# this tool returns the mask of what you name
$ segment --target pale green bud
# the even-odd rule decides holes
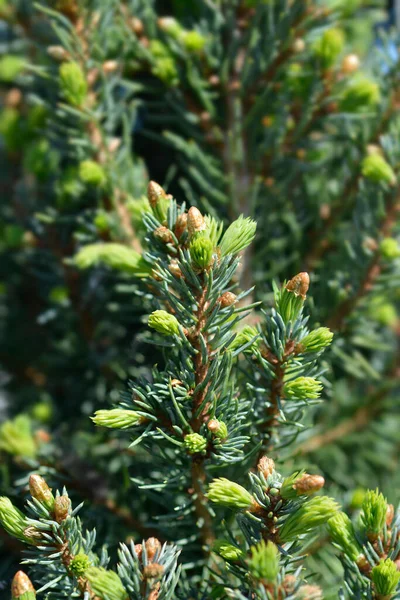
[[[240,560],[244,556],[244,552],[239,548],[235,546],[224,540],[215,540],[213,547],[213,551],[220,555],[223,558],[228,561],[235,561]]]
[[[26,64],[25,59],[19,56],[15,55],[5,55],[0,58],[0,81],[7,82],[13,82],[18,75],[22,72]]]
[[[42,504],[50,511],[52,511],[54,507],[54,502],[55,500],[51,490],[44,479],[44,478],[36,474],[32,474],[29,479],[29,487],[31,496],[37,500]]]
[[[228,436],[228,429],[226,423],[222,421],[216,419],[212,419],[207,423],[207,427],[210,432],[217,438],[221,440],[225,440]]]
[[[185,436],[184,440],[184,444],[185,448],[189,454],[204,454],[206,450],[207,446],[207,440],[201,435],[197,433],[193,433]]]
[[[103,185],[106,180],[106,176],[104,171],[102,167],[96,162],[92,160],[86,160],[81,162],[79,166],[79,176],[82,181],[87,184],[91,185],[95,187],[99,187]]]
[[[173,37],[177,40],[181,35],[183,30],[179,22],[175,18],[170,16],[165,16],[167,17],[162,17],[157,20],[157,23],[161,30]]]
[[[88,86],[83,72],[79,64],[75,62],[66,62],[61,65],[59,70],[60,80],[60,87],[67,102],[72,105],[79,107],[83,104],[86,98],[88,90]]]
[[[399,246],[397,242],[394,238],[384,238],[381,242],[379,247],[380,251],[382,257],[388,260],[393,260],[400,256],[400,250]]]
[[[384,326],[391,327],[395,327],[398,321],[397,309],[395,305],[386,301],[385,303],[376,305],[371,307],[370,315],[373,320],[379,323]]]
[[[245,350],[246,353],[250,353],[255,351],[258,347],[258,339],[257,339],[253,339],[259,337],[259,333],[255,327],[249,326],[245,326],[236,336],[232,342],[229,347],[230,350],[235,350],[243,346],[253,340],[255,341]]]
[[[368,490],[363,500],[361,516],[361,520],[367,534],[376,537],[382,532],[386,521],[387,507],[387,501],[379,490],[374,491],[372,490]]]
[[[48,423],[51,421],[53,414],[53,410],[50,402],[46,401],[42,401],[33,405],[31,412],[33,418],[43,423]],[[62,290],[62,299],[64,300],[66,297],[66,288],[62,287],[63,288],[53,288],[52,292],[56,289]],[[62,301],[58,300],[60,303]]]
[[[219,247],[220,249],[221,256],[225,256],[231,254],[236,254],[245,249],[254,239],[257,225],[250,217],[244,218],[242,215],[230,225],[223,236]]]
[[[281,288],[278,288],[274,283],[274,292],[276,308],[277,311],[281,316],[285,323],[294,322],[303,308],[304,303],[309,287],[310,279],[307,272],[301,272],[296,275]]]
[[[343,50],[345,40],[343,31],[337,28],[333,28],[325,31],[319,40],[317,40],[313,48],[315,56],[320,60],[324,68],[329,68],[333,66],[336,60]]]
[[[149,47],[150,52],[153,56],[154,61],[152,67],[152,72],[155,77],[157,77],[167,85],[172,87],[177,85],[179,81],[177,67],[174,58],[171,54],[167,46],[158,40],[151,40]]]
[[[109,242],[111,243],[96,243],[85,246],[75,255],[74,260],[75,265],[80,269],[86,269],[101,264],[106,265],[114,269],[128,273],[140,278],[147,277],[151,272],[151,268],[149,264],[145,262],[141,255],[136,251],[122,244]]]
[[[132,410],[118,408],[107,410],[104,409],[96,411],[94,416],[90,419],[98,426],[116,429],[125,429],[136,426],[142,422],[143,418],[139,414]]]
[[[117,573],[116,572],[99,567],[89,567],[85,572],[85,578],[89,581],[91,588],[95,595],[103,600],[126,600],[128,597],[128,593],[124,588],[122,582]]]
[[[19,415],[12,420],[4,421],[0,428],[0,449],[12,455],[21,457],[34,458],[37,453],[37,445],[33,436],[30,418],[26,415]]]
[[[357,80],[350,84],[343,94],[340,104],[341,110],[347,112],[361,112],[373,109],[380,101],[380,91],[378,86],[376,83],[365,77],[359,77]]]
[[[282,542],[287,542],[292,541],[300,535],[306,534],[310,532],[314,529],[324,524],[339,510],[339,506],[337,502],[331,498],[324,496],[316,496],[303,504],[296,510],[290,514],[284,522],[279,532],[279,536]]]
[[[197,235],[190,244],[189,249],[192,260],[195,265],[201,269],[204,269],[211,265],[214,250],[212,242],[209,238],[202,235]]]
[[[253,497],[245,488],[240,485],[225,478],[217,478],[210,483],[207,495],[210,501],[220,505],[238,509],[248,509],[253,505],[255,501]]]
[[[88,556],[83,553],[79,553],[72,559],[69,565],[69,569],[76,577],[80,577],[85,574],[86,570],[91,566],[91,562]]]
[[[374,153],[366,156],[361,163],[361,170],[364,177],[375,183],[388,183],[393,185],[397,179],[392,168],[386,160],[379,154]]]
[[[298,347],[300,352],[319,352],[330,345],[333,338],[333,334],[328,327],[321,327],[312,331],[299,342]]]
[[[311,399],[315,399],[319,398],[323,387],[321,383],[317,380],[313,378],[309,377],[299,377],[287,383],[284,386],[284,395],[289,399],[302,400]]]
[[[353,509],[361,509],[366,493],[366,490],[363,488],[356,488],[353,492],[350,502],[350,507]]]
[[[342,512],[339,512],[328,520],[328,530],[333,542],[337,544],[340,548],[352,561],[356,561],[362,552],[362,550],[356,539],[352,522],[346,514]]]
[[[251,557],[248,561],[249,570],[255,579],[265,580],[271,582],[275,581],[279,572],[279,562],[280,554],[276,545],[271,541],[266,542],[263,540],[251,547]]]
[[[381,598],[387,600],[397,591],[397,587],[400,581],[400,571],[398,570],[396,564],[390,559],[382,560],[382,561],[372,569],[371,576],[376,593]]]
[[[186,31],[182,33],[181,38],[182,42],[186,49],[190,52],[200,52],[203,50],[206,43],[206,38],[201,34],[194,30],[192,31]]]
[[[175,316],[171,314],[164,310],[156,310],[149,316],[148,323],[149,327],[153,328],[158,332],[164,335],[179,335],[179,323]]]
[[[7,497],[0,497],[0,522],[5,530],[11,535],[24,542],[28,541],[24,533],[28,525],[25,515],[18,509],[17,509]]]
[[[27,575],[22,571],[18,571],[15,575],[12,581],[11,590],[11,600],[35,600],[36,596],[35,590],[32,583]]]

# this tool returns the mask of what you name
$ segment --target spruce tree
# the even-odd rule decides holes
[[[396,32],[371,25],[382,15],[362,1],[270,0],[198,0],[194,2],[142,0],[50,0],[38,3],[8,0],[0,3],[3,55],[0,61],[3,106],[0,116],[2,179],[5,200],[0,207],[1,247],[1,371],[4,382],[1,426],[0,577],[5,583],[5,599],[151,600],[228,598],[240,600],[400,599],[398,490],[399,264],[399,71]]]

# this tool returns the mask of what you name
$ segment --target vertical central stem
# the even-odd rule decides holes
[[[191,474],[192,485],[194,496],[194,505],[202,542],[203,542],[205,552],[208,556],[210,546],[214,540],[214,536],[212,524],[212,519],[207,507],[207,500],[204,493],[204,487],[206,483],[206,474],[204,466],[204,457],[197,455],[192,457]],[[192,345],[198,351],[194,358],[195,384],[196,388],[203,383],[207,376],[210,364],[209,348],[207,339],[206,338],[207,356],[205,363],[203,360],[201,351],[200,336],[206,321],[205,316],[207,289],[206,283],[204,284],[201,292],[198,296],[197,323],[192,339]],[[192,409],[193,413],[191,425],[194,432],[199,433],[200,429],[205,417],[206,407],[200,410],[206,396],[208,389],[208,384],[193,395]]]

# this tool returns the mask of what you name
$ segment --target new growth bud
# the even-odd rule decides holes
[[[274,461],[266,456],[264,456],[260,458],[260,459],[257,466],[258,471],[267,479],[275,470],[275,465]]]
[[[253,497],[245,488],[240,485],[225,478],[219,478],[213,480],[210,484],[207,496],[209,500],[219,505],[237,509],[249,509],[255,502]]]
[[[55,498],[54,506],[54,510],[53,510],[56,521],[60,523],[66,519],[69,515],[71,510],[71,502],[67,495],[63,495]]]
[[[116,429],[126,429],[138,425],[144,420],[139,414],[132,410],[115,408],[117,409],[105,410],[98,410],[92,418],[91,416],[92,421],[98,426]]]
[[[312,331],[300,341],[297,347],[298,352],[304,353],[319,352],[328,347],[331,343],[333,338],[333,334],[328,327],[321,327]]]
[[[11,590],[11,596],[12,600],[35,600],[36,596],[35,590],[32,583],[27,575],[22,571],[18,571],[15,575],[12,581]]]
[[[236,302],[237,296],[233,293],[228,291],[221,295],[218,300],[218,301],[223,309],[232,305]]]
[[[207,446],[207,440],[201,435],[197,433],[193,433],[185,436],[184,440],[184,444],[185,448],[189,454],[193,455],[194,454],[205,454]]]
[[[147,539],[144,545],[145,547],[146,554],[147,560],[148,562],[152,562],[157,558],[159,553],[161,550],[162,546],[160,542],[157,538],[153,537]]]
[[[149,327],[153,328],[158,332],[164,335],[179,335],[179,323],[175,316],[171,314],[164,310],[156,310],[149,316],[148,323]]]
[[[70,571],[77,577],[83,576],[85,572],[90,566],[90,560],[87,555],[83,553],[78,553],[71,561],[69,567]]]
[[[60,87],[67,102],[72,105],[79,107],[82,106],[87,96],[88,88],[84,73],[78,63],[72,61],[63,63],[60,67],[59,73],[60,75]]]
[[[24,542],[28,542],[27,536],[24,534],[28,524],[25,515],[18,509],[17,509],[7,497],[0,497],[0,522],[5,530],[11,535]]]
[[[324,486],[325,482],[324,478],[319,475],[313,475],[303,472],[295,473],[291,476],[285,479],[281,488],[281,494],[283,498],[290,499],[299,496],[306,496],[311,495],[319,491]]]
[[[353,561],[357,561],[362,552],[362,550],[356,539],[353,525],[349,517],[344,512],[339,512],[328,520],[328,530],[333,542],[337,544],[344,553]]]
[[[79,166],[79,176],[82,181],[87,184],[96,187],[100,187],[104,184],[106,180],[106,176],[104,171],[102,167],[96,162],[92,160],[86,160],[81,162]]]
[[[188,212],[187,219],[187,226],[189,234],[192,236],[195,234],[205,230],[206,228],[206,222],[200,211],[195,207],[191,207]]]
[[[195,237],[192,241],[189,247],[190,254],[194,265],[200,269],[205,269],[211,264],[213,256],[214,248],[212,243],[210,239],[205,236],[200,235]]]
[[[396,564],[390,559],[382,560],[382,561],[372,569],[371,576],[377,596],[378,600],[389,600],[391,597],[397,590],[398,585],[400,581],[400,571],[398,570]]]
[[[165,190],[157,183],[151,180],[148,185],[147,192],[149,202],[153,212],[160,222],[162,223],[166,220],[167,216],[167,211],[169,206],[170,200],[170,196],[166,194]]]
[[[276,545],[271,541],[266,542],[263,540],[256,545],[251,547],[251,557],[248,562],[249,571],[255,579],[271,582],[275,581],[279,572],[279,560],[280,554]]]
[[[324,68],[331,68],[339,55],[343,51],[344,45],[344,34],[341,29],[333,28],[325,31],[319,40],[314,45],[314,52],[316,56],[321,62]]]
[[[228,436],[228,430],[226,425],[225,422],[217,420],[218,419],[212,419],[208,422],[207,427],[212,434],[216,437],[221,440],[225,440]]]
[[[317,496],[304,503],[295,511],[290,514],[284,522],[279,532],[279,536],[282,542],[287,542],[295,540],[300,535],[306,534],[314,529],[324,524],[339,510],[339,506],[335,500],[326,496]]]
[[[317,380],[313,378],[309,377],[298,377],[284,385],[284,396],[289,399],[300,400],[315,399],[319,398],[323,387],[321,383]]]
[[[256,230],[256,222],[249,217],[245,218],[242,215],[230,225],[224,234],[219,246],[221,256],[225,256],[231,254],[237,254],[246,248],[254,239]]]
[[[384,238],[381,242],[379,247],[380,253],[383,258],[387,260],[393,260],[400,256],[400,248],[396,239],[392,238]]]
[[[220,555],[223,558],[228,561],[236,561],[241,559],[244,555],[243,551],[239,548],[228,542],[224,540],[215,540],[213,547],[213,551]]]
[[[396,181],[396,177],[392,168],[389,164],[380,154],[374,153],[366,156],[363,160],[361,166],[362,175],[368,179],[375,183],[387,183],[391,185],[394,185]]]
[[[310,280],[309,276],[307,272],[301,272],[292,278],[285,286],[287,291],[292,292],[295,296],[299,296],[304,299],[305,299],[309,288]]]
[[[377,491],[369,490],[365,495],[362,506],[361,521],[369,538],[373,540],[376,539],[383,530],[386,521],[387,507],[387,502],[383,495]]]
[[[54,507],[54,502],[55,500],[51,490],[42,476],[32,474],[29,479],[29,487],[31,496],[37,500],[47,508],[51,512]]]

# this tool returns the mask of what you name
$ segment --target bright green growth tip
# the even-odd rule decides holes
[[[191,257],[193,262],[199,269],[204,269],[211,265],[214,249],[213,244],[211,240],[205,235],[200,234],[192,241],[189,248]]]
[[[122,244],[109,242],[111,243],[96,243],[85,246],[75,255],[74,260],[75,265],[79,268],[84,269],[90,268],[99,264],[103,264],[117,270],[128,273],[140,278],[147,277],[151,272],[151,267],[144,260],[138,252]]]
[[[396,239],[392,238],[384,238],[381,242],[379,247],[381,255],[383,258],[389,261],[398,258],[400,255],[400,248]]]
[[[83,553],[79,553],[74,557],[70,563],[69,567],[72,573],[77,577],[81,577],[86,571],[90,567],[91,563],[89,557]]]
[[[148,323],[149,327],[153,328],[159,333],[163,335],[179,335],[179,323],[175,316],[171,314],[164,310],[156,310],[149,316]]]
[[[314,54],[321,62],[324,68],[329,68],[333,66],[337,59],[344,49],[345,38],[344,33],[341,29],[333,28],[325,31],[319,40],[314,45]]]
[[[86,81],[84,72],[78,63],[72,61],[70,62],[66,62],[62,64],[59,70],[60,80],[60,88],[67,102],[72,105],[78,107],[82,106],[86,98],[88,90],[88,86]]]
[[[239,509],[249,509],[254,502],[254,498],[245,488],[240,485],[225,478],[218,478],[213,480],[210,484],[207,496],[211,501],[222,506]]]
[[[271,541],[266,542],[263,540],[251,547],[251,557],[248,561],[249,569],[254,578],[271,582],[275,581],[279,572],[279,560],[280,554],[276,545]]]
[[[352,522],[346,514],[342,512],[339,512],[328,520],[328,530],[333,542],[337,544],[341,549],[352,561],[356,561],[362,552],[362,550],[356,539]]]
[[[300,400],[315,399],[319,398],[323,387],[320,381],[310,377],[298,377],[284,385],[284,395],[289,399]]]
[[[87,184],[95,187],[99,187],[104,184],[106,180],[106,176],[104,171],[102,167],[96,162],[92,160],[86,160],[81,162],[79,166],[79,176],[82,181]]]
[[[230,225],[223,236],[219,247],[220,249],[221,256],[225,256],[231,254],[236,254],[245,249],[254,239],[256,230],[256,222],[249,217],[245,218],[242,215]]]
[[[37,445],[33,436],[30,416],[21,414],[11,420],[8,420],[3,423],[0,428],[0,449],[14,456],[33,458],[37,455]]]
[[[5,497],[0,497],[0,522],[8,534],[24,542],[28,541],[24,533],[24,532],[27,527],[27,520],[24,514],[12,504],[9,498]]]
[[[132,410],[116,408],[117,409],[103,410],[98,410],[92,418],[91,416],[92,421],[98,426],[116,429],[126,429],[137,425],[141,423],[143,419],[139,414]]]
[[[377,490],[370,490],[366,492],[362,505],[361,519],[367,534],[371,534],[375,536],[381,533],[384,527],[386,521],[387,507],[387,502],[384,496]]]
[[[95,595],[103,600],[125,600],[128,598],[128,594],[124,588],[120,578],[114,571],[109,570],[99,567],[89,567],[85,572],[85,576],[88,580]]]
[[[395,563],[390,559],[388,558],[382,561],[372,569],[371,576],[376,593],[381,597],[387,600],[396,592],[400,579],[400,574]]]
[[[181,37],[183,44],[188,51],[193,53],[200,52],[203,50],[206,43],[206,38],[201,34],[197,31],[194,30],[190,31],[184,31]]]
[[[280,530],[279,535],[282,542],[287,542],[295,540],[298,536],[309,533],[314,529],[326,523],[330,518],[334,516],[339,509],[338,503],[330,497],[324,496],[317,496],[312,498],[307,502],[301,505],[299,509],[290,514],[283,524]]]
[[[331,344],[333,338],[333,334],[328,327],[321,327],[312,331],[306,336],[302,339],[299,345],[301,352],[305,352],[310,353],[315,352],[319,352],[323,350]]]
[[[10,83],[14,81],[17,76],[22,72],[25,66],[26,62],[22,57],[15,55],[4,55],[0,60],[0,81],[6,82]]]
[[[396,181],[396,177],[392,168],[386,160],[379,154],[374,153],[365,157],[362,162],[361,167],[362,175],[368,179],[375,183],[387,183],[393,185]]]
[[[380,101],[380,93],[379,86],[373,81],[365,77],[360,77],[350,85],[344,92],[340,104],[341,110],[345,112],[364,112],[373,109]]]
[[[241,559],[244,555],[243,551],[239,548],[235,546],[224,540],[216,540],[212,549],[223,558],[228,561],[236,561]]]
[[[185,448],[189,454],[193,455],[194,454],[204,454],[206,450],[207,446],[207,440],[201,435],[197,433],[193,433],[185,436],[184,440],[184,444]]]

